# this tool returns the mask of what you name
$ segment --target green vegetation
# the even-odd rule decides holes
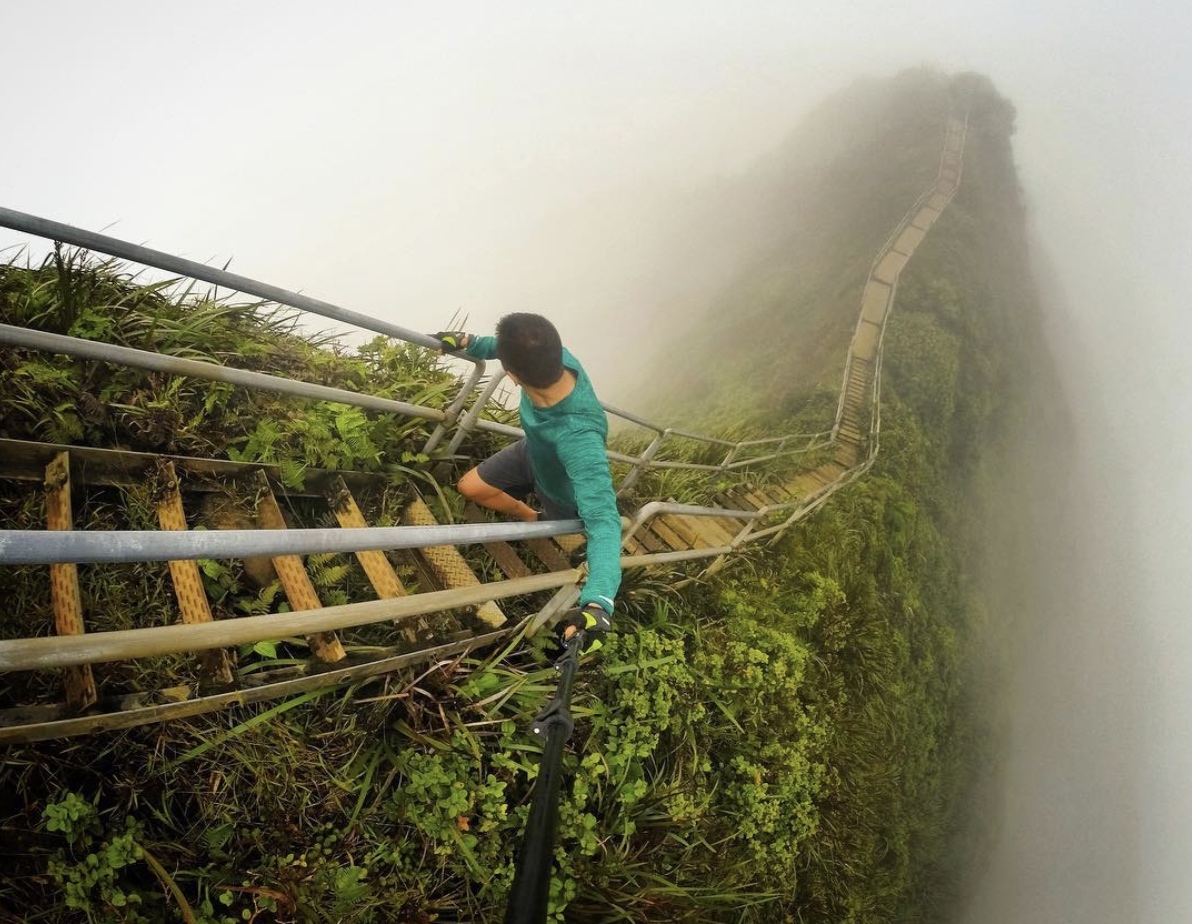
[[[871,254],[933,171],[949,99],[972,106],[964,189],[904,273],[886,347],[881,456],[872,471],[771,549],[750,550],[714,580],[681,584],[683,575],[628,573],[611,644],[583,670],[574,705],[578,731],[569,748],[552,906],[555,921],[926,922],[945,919],[956,894],[957,811],[983,753],[981,719],[972,702],[970,658],[982,630],[970,575],[980,547],[984,453],[1014,408],[1034,327],[1009,139],[1012,111],[983,80],[916,72],[885,85],[861,85],[823,109],[814,123],[830,143],[817,164],[823,208],[840,198],[839,224],[825,225],[813,287],[764,265],[724,302],[773,289],[757,309],[762,330],[807,320],[790,306],[832,303],[813,351],[822,366],[799,365],[781,391],[790,408],[782,430],[801,429],[834,407],[834,397],[813,383],[838,372]],[[0,893],[0,920],[61,922],[500,921],[538,760],[527,722],[551,695],[555,678],[541,640],[514,639],[504,648],[371,683],[124,733],[8,749],[0,773],[0,834],[8,847]],[[336,407],[224,392],[212,386],[6,352],[0,360],[5,435],[278,461],[298,484],[305,464],[387,473],[393,485],[373,501],[381,522],[391,522],[408,483],[433,484],[416,450],[426,426]],[[220,360],[401,398],[442,398],[450,386],[429,355],[379,340],[354,354],[305,336],[276,312],[130,281],[121,268],[60,252],[41,267],[0,267],[0,319]],[[7,636],[46,631],[44,576],[20,571],[0,576],[12,602],[0,629]],[[234,612],[271,611],[270,593],[212,562],[206,577]],[[152,574],[132,567],[107,579],[121,589],[108,600],[92,588],[87,610],[127,620],[113,601],[147,599]],[[348,600],[363,592],[330,558],[315,569]],[[764,390],[732,385],[722,407],[773,406]],[[707,483],[653,481],[648,490],[697,498]],[[36,519],[12,496],[0,495],[4,524]],[[298,640],[244,655],[273,660]],[[141,666],[180,675],[180,664]],[[865,181],[870,169],[899,182]]]

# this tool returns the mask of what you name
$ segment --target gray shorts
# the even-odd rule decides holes
[[[578,516],[576,511],[552,502],[542,491],[537,488],[526,440],[523,438],[480,463],[477,469],[480,478],[487,484],[523,501],[532,493],[536,496],[541,508],[540,518],[547,520],[574,519]]]

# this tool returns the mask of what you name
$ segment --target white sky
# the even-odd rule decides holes
[[[551,313],[597,379],[615,377],[627,326],[661,294],[643,283],[653,201],[740,171],[779,142],[810,107],[857,76],[885,76],[919,63],[986,72],[1020,110],[1016,147],[1038,234],[1048,247],[1069,298],[1072,329],[1056,335],[1079,346],[1081,379],[1067,381],[1083,421],[1105,421],[1085,441],[1118,480],[1103,487],[1107,498],[1139,507],[1134,527],[1115,539],[1141,557],[1139,588],[1120,618],[1136,623],[1150,646],[1144,695],[1149,750],[1137,756],[1139,810],[1143,855],[1121,859],[1143,878],[1142,922],[1192,921],[1192,742],[1186,719],[1192,708],[1192,622],[1179,578],[1186,576],[1192,516],[1192,365],[1188,360],[1192,185],[1192,23],[1185,4],[1028,0],[837,2],[499,4],[0,2],[0,52],[5,77],[0,119],[0,204],[202,260],[235,259],[231,269],[414,328],[434,330],[461,306],[482,330],[507,311],[526,307]],[[1007,920],[1030,921],[1030,912],[1013,906],[1013,882],[1006,882]],[[0,230],[0,245],[21,239]]]

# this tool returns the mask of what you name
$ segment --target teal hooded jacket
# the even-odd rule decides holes
[[[557,505],[576,510],[588,536],[587,552],[588,576],[580,596],[580,605],[596,602],[612,614],[620,580],[621,523],[605,449],[608,430],[607,417],[580,362],[567,350],[563,349],[563,366],[575,374],[575,387],[560,403],[544,408],[535,406],[523,390],[519,411],[537,487]],[[465,352],[475,358],[489,360],[497,358],[495,336],[470,336]]]

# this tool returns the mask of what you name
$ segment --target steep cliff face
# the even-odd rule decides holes
[[[782,896],[789,913],[810,921],[922,921],[951,919],[960,905],[969,871],[987,856],[998,788],[991,784],[1001,729],[990,704],[1001,694],[1003,662],[986,657],[1014,606],[1029,597],[1031,589],[996,586],[1030,551],[1028,491],[1019,496],[1005,474],[1021,449],[1023,422],[1044,420],[1057,441],[1071,430],[1046,348],[1029,258],[1023,203],[1012,156],[1013,107],[980,75],[944,76],[917,72],[883,84],[860,84],[825,106],[803,131],[823,146],[786,180],[794,199],[805,181],[818,185],[804,197],[814,221],[789,236],[792,252],[763,260],[722,298],[722,311],[739,327],[730,334],[713,313],[689,341],[721,390],[700,392],[722,421],[760,407],[806,414],[834,392],[871,255],[922,188],[938,154],[943,115],[950,109],[969,115],[962,188],[903,273],[886,338],[881,451],[871,473],[794,531],[756,583],[728,580],[754,611],[782,624],[808,650],[810,667],[802,695],[823,740],[809,759],[824,772],[816,786],[814,831],[801,844],[796,886]],[[804,605],[812,589],[840,592],[806,624],[791,625],[779,614]],[[973,814],[975,799],[990,810]]]

